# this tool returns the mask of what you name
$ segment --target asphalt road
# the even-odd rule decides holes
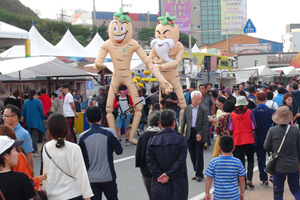
[[[120,200],[147,200],[148,198],[146,190],[143,184],[142,176],[139,168],[135,168],[135,157],[136,145],[132,145],[126,146],[124,142],[125,138],[122,138],[123,154],[121,155],[114,155],[115,168],[117,176],[118,196]],[[190,158],[189,153],[186,160],[187,164],[189,185],[189,200],[198,200],[203,198],[201,194],[205,191],[205,178],[200,183],[190,179],[195,175]],[[212,157],[214,141],[212,141],[212,145],[210,149],[204,151],[204,169],[206,169]],[[40,165],[40,157],[34,157],[34,163],[35,175],[39,175]],[[40,149],[42,144],[39,144],[39,149]],[[103,194],[103,199],[107,199],[104,196]]]

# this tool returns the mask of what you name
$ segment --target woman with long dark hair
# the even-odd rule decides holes
[[[70,142],[66,141],[66,139],[69,134],[70,130],[68,125],[67,120],[63,115],[58,113],[54,113],[49,117],[48,122],[48,132],[53,139],[46,143],[43,148],[43,155],[44,171],[47,175],[48,179],[46,181],[46,192],[49,200],[86,200],[90,199],[93,195],[90,185],[86,169],[80,148],[77,144]]]
[[[24,121],[24,117],[25,118],[27,129],[31,136],[33,145],[34,153],[33,151],[33,156],[39,156],[37,145],[38,137],[40,132],[45,133],[45,129],[43,121],[45,120],[44,112],[43,110],[42,103],[39,99],[35,99],[36,93],[37,92],[33,89],[29,91],[29,99],[25,100],[22,111],[22,114],[21,121]]]

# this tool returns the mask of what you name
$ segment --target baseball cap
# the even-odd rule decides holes
[[[24,142],[24,140],[14,140],[11,138],[7,136],[1,135],[0,138],[0,155],[8,149],[12,147],[14,147],[22,145]]]
[[[65,83],[61,85],[61,88],[69,88],[69,84],[67,83]]]

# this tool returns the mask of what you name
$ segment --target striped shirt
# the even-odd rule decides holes
[[[235,200],[239,200],[238,180],[237,177],[242,177],[246,175],[246,172],[242,163],[240,160],[232,156],[218,156],[220,157],[213,158],[210,163],[205,173],[205,175],[209,177],[214,179],[214,185],[215,189],[214,194],[214,200],[226,199]]]

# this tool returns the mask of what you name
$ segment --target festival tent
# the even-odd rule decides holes
[[[39,32],[37,30],[34,25],[30,28],[29,35],[31,46],[31,56],[35,57],[36,56],[60,56],[64,57],[65,53],[54,46],[41,36]],[[5,58],[17,58],[24,57],[25,55],[25,45],[15,45],[9,49],[4,52],[0,54],[0,57]]]
[[[24,30],[13,26],[6,23],[0,21],[0,46],[8,46],[19,45],[24,44],[24,40],[29,39],[29,35],[27,31]],[[25,56],[25,53],[24,54]]]
[[[69,60],[77,62],[94,62],[95,58],[95,56],[87,51],[74,37],[71,33],[69,29],[67,31],[61,40],[56,46],[58,49],[66,53],[65,54],[65,55]]]
[[[268,67],[265,65],[261,65],[263,66],[258,66],[254,67],[246,68],[242,70],[231,71],[230,73],[235,73],[236,81],[238,83],[247,81],[251,76],[268,77],[279,75],[278,73],[273,71]]]
[[[67,77],[88,76],[92,76],[92,75],[79,69],[70,66],[61,61],[55,57],[32,57],[28,58],[20,58],[0,61],[0,70],[1,74],[14,78],[19,78],[19,71],[22,73],[20,78],[25,79],[32,79],[46,77]]]
[[[191,50],[193,54],[194,53],[201,53],[201,52],[198,47],[196,43]]]
[[[92,40],[90,42],[85,48],[89,53],[93,55],[93,57],[97,57],[98,53],[100,49],[100,48],[104,42],[104,41],[98,33],[96,33]]]
[[[288,66],[290,67],[273,68],[271,69],[272,71],[280,73],[283,72],[283,75],[287,77],[291,77],[295,76],[300,75],[299,71],[298,71],[292,66]]]
[[[79,17],[76,21],[76,22],[71,23],[74,25],[84,25],[91,26],[91,24],[90,24],[83,19],[81,18],[83,17]]]

